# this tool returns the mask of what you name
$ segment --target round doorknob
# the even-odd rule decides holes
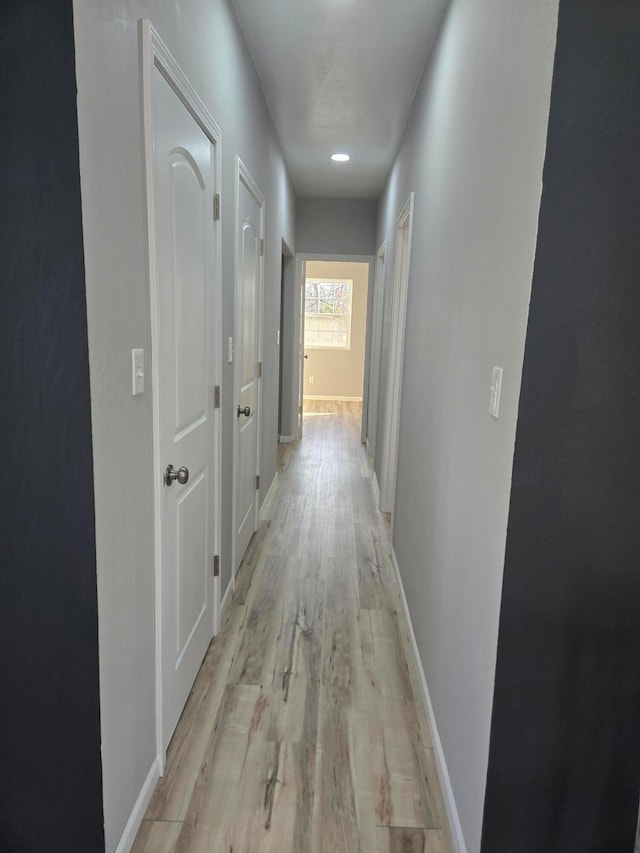
[[[238,418],[242,415],[249,417],[251,413],[250,407],[248,405],[243,408],[239,405],[237,407],[237,416]]]
[[[308,354],[306,354],[303,356],[306,361],[308,358]]]
[[[164,479],[165,485],[170,486],[172,485],[173,481],[177,480],[179,484],[185,485],[189,479],[189,469],[183,466],[176,470],[170,463],[165,470]]]

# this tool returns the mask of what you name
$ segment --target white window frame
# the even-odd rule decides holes
[[[348,316],[347,341],[346,345],[342,346],[327,344],[311,344],[305,331],[305,349],[324,350],[343,352],[350,350],[351,340],[351,334],[353,311],[354,286],[353,279],[342,277],[327,278],[311,276],[305,277],[305,301],[306,299],[306,288],[307,282],[322,284],[349,284],[349,310],[347,315],[337,315],[340,316]],[[303,313],[305,322],[305,329],[306,331],[306,320],[307,316],[326,316],[328,315],[306,313],[306,309]],[[337,316],[335,314],[327,316]]]

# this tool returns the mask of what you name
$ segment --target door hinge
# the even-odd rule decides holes
[[[213,198],[213,220],[220,220],[220,195],[216,193]]]
[[[262,377],[262,362],[257,362],[257,377],[260,378]]]
[[[260,256],[264,256],[265,250],[265,241],[263,237],[260,242]]]
[[[260,475],[256,475],[256,490],[259,490],[260,486]]]
[[[220,408],[221,393],[220,386],[216,385],[213,390],[213,398],[214,408]]]
[[[298,408],[298,414],[303,414],[303,407],[301,404]]]
[[[219,577],[220,573],[220,559],[218,555],[213,556],[213,576],[215,577]]]

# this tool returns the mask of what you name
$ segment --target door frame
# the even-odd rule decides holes
[[[232,495],[232,583],[235,589],[237,548],[236,536],[237,530],[237,479],[239,468],[239,446],[235,415],[236,402],[239,398],[240,380],[236,357],[236,346],[239,339],[240,319],[238,307],[238,278],[240,263],[240,243],[239,239],[240,219],[240,184],[242,183],[256,202],[260,210],[260,237],[264,251],[259,255],[258,274],[258,297],[256,309],[258,324],[258,345],[257,349],[258,361],[263,365],[264,287],[264,273],[266,248],[265,229],[265,197],[241,158],[236,155],[235,178],[235,236],[234,259],[234,302],[233,379],[234,399],[232,408],[233,414],[233,472]],[[262,400],[263,380],[260,374],[257,385],[257,421],[256,476],[260,475],[261,463],[262,427]],[[254,512],[254,532],[258,527],[261,487],[256,492]]]
[[[414,203],[414,194],[412,191],[396,222],[394,258],[394,271],[392,291],[390,343],[385,404],[385,423],[383,440],[382,473],[379,508],[384,512],[390,512],[392,516],[392,527],[395,501],[400,414],[406,318]]]
[[[160,776],[164,773],[166,757],[163,741],[162,624],[162,517],[163,462],[160,456],[160,416],[158,355],[159,351],[159,312],[157,284],[154,195],[152,78],[154,67],[158,69],[214,146],[214,195],[221,185],[222,145],[221,130],[191,85],[188,79],[148,19],[141,19],[142,60],[142,96],[147,222],[147,241],[151,351],[151,378],[150,389],[152,407],[153,494],[155,609],[156,752]],[[222,339],[221,313],[222,309],[221,220],[214,221],[212,213],[212,231],[214,258],[213,313],[209,332],[214,338],[212,372],[214,385],[221,385],[221,370],[220,343]],[[214,422],[214,475],[213,479],[214,507],[213,553],[209,556],[213,562],[214,554],[220,554],[221,532],[221,410],[213,408],[212,415]],[[220,578],[213,577],[213,616],[212,637],[219,631],[220,604]]]
[[[287,311],[287,294],[291,274],[295,269],[295,257],[283,236],[281,251],[280,303],[278,337],[277,341],[279,370],[278,375],[278,442],[283,444],[283,437],[290,441],[292,428],[288,420],[288,412],[284,412],[287,407],[290,411],[290,406],[284,407],[284,399],[289,389],[288,377],[290,372],[289,356],[290,352],[290,336],[293,326],[292,318]],[[282,429],[285,419],[290,433],[283,434]]]
[[[368,398],[367,343],[371,319],[370,302],[370,297],[373,285],[375,255],[344,254],[296,253],[296,281],[298,285],[295,290],[294,321],[297,325],[294,329],[294,345],[299,356],[294,360],[294,367],[291,378],[292,384],[292,396],[294,401],[293,422],[297,424],[297,433],[296,438],[302,438],[302,417],[299,413],[299,406],[302,406],[303,378],[302,354],[299,350],[304,341],[304,331],[302,321],[303,311],[302,292],[306,275],[306,261],[368,263],[369,267],[368,276],[368,289],[365,350],[362,417],[361,428],[361,435],[366,423],[366,407],[365,402]]]
[[[306,260],[304,260],[297,271],[296,282],[296,298],[294,306],[294,312],[296,319],[296,327],[297,333],[294,345],[295,346],[294,361],[297,365],[297,382],[295,400],[295,420],[298,440],[302,439],[303,434],[304,394],[305,361],[307,357],[305,351],[305,339],[304,308],[305,304],[303,294],[305,289],[306,275]]]
[[[375,458],[378,440],[377,429],[377,417],[380,400],[380,371],[383,329],[386,241],[383,241],[376,254],[374,280],[371,298],[370,317],[368,323],[369,347],[369,368],[367,410],[367,419],[364,423],[363,441],[367,446],[367,454]],[[371,392],[375,381],[376,386],[375,401]],[[376,360],[378,368],[376,372]]]

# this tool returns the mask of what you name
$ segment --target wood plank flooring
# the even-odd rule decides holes
[[[360,404],[313,400],[305,407],[304,440],[281,448],[277,489],[261,528],[254,537],[238,573],[235,590],[223,616],[222,630],[211,644],[169,748],[165,775],[159,782],[134,845],[134,853],[434,853],[452,853],[429,731],[389,553],[388,524],[375,507],[368,463],[360,439]]]

